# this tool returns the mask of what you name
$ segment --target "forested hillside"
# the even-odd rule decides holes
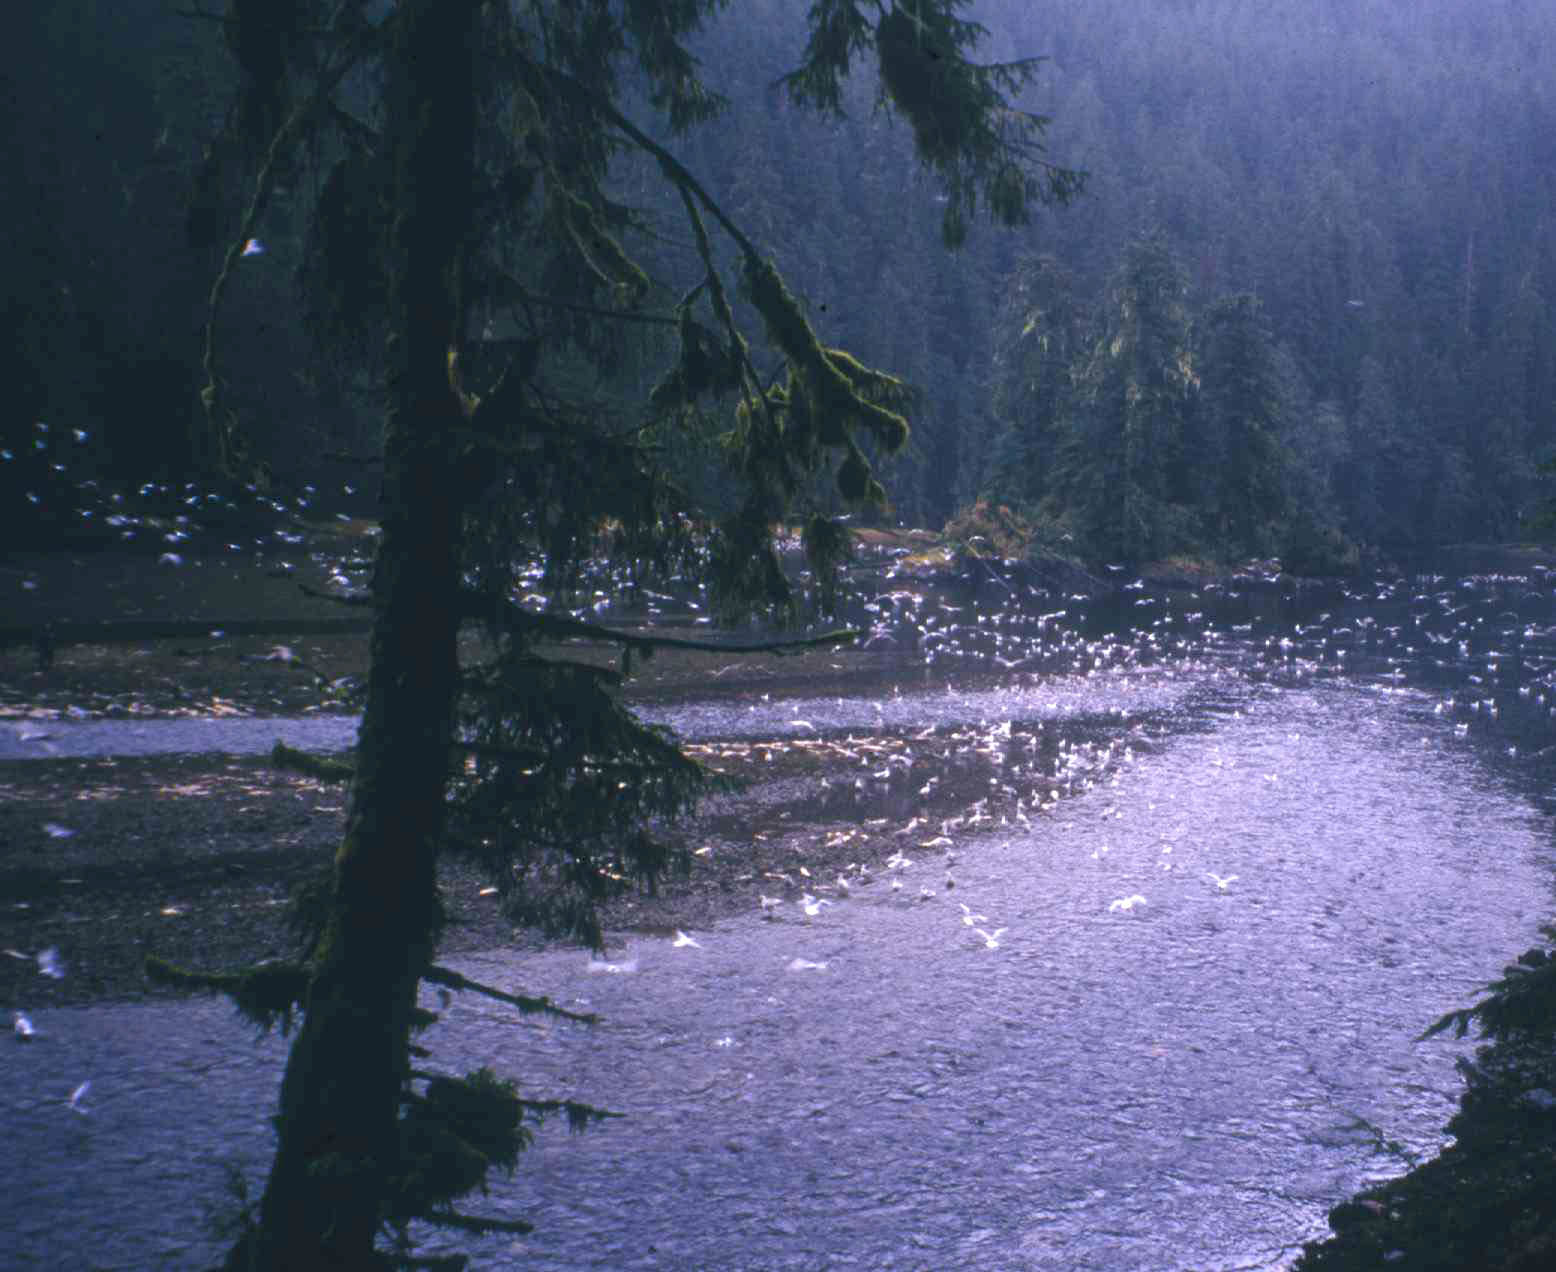
[[[1090,174],[1083,198],[1012,233],[973,222],[957,255],[938,250],[946,207],[915,159],[908,126],[875,109],[874,86],[855,84],[841,125],[795,109],[775,85],[803,34],[804,7],[785,0],[742,0],[702,38],[708,78],[732,103],[720,122],[676,140],[674,149],[804,294],[821,337],[903,377],[921,391],[908,451],[880,465],[900,521],[936,525],[981,494],[1012,505],[1089,556],[1160,555],[1183,549],[1341,557],[1349,544],[1396,551],[1449,541],[1515,539],[1543,493],[1537,465],[1556,452],[1556,104],[1545,58],[1556,31],[1552,6],[1509,0],[1468,7],[1457,0],[1310,0],[1272,8],[1207,0],[1140,6],[1117,0],[985,0],[968,10],[988,28],[987,59],[1048,58],[1024,104],[1049,118],[1048,159]],[[230,74],[217,24],[181,16],[154,0],[78,0],[21,16],[23,43],[40,51],[6,70],[8,146],[22,179],[0,192],[0,215],[15,252],[0,301],[8,386],[0,479],[9,506],[48,484],[61,440],[81,428],[98,467],[129,477],[181,478],[197,464],[200,327],[219,248],[188,239],[186,215]],[[328,168],[292,173],[265,214],[265,248],[230,286],[220,330],[233,401],[283,477],[340,488],[352,475],[296,458],[363,448],[377,426],[377,405],[312,381],[288,295],[306,247],[296,230]],[[666,311],[699,267],[667,204],[663,224],[627,244],[655,272]],[[644,393],[669,360],[671,346],[645,339],[616,389]],[[623,167],[618,180],[642,202],[652,175]],[[296,370],[284,384],[266,370],[279,352]]]
[[[723,87],[740,104],[728,128],[697,137],[693,160],[794,269],[838,340],[925,389],[911,456],[892,476],[901,516],[936,523],[979,491],[1044,512],[1099,552],[1162,552],[1191,542],[1234,550],[1281,550],[1334,526],[1355,542],[1393,549],[1458,540],[1514,538],[1538,496],[1535,467],[1556,445],[1556,101],[1540,51],[1556,37],[1556,10],[1510,0],[1470,8],[1454,1],[1310,0],[1274,9],[1206,0],[1139,7],[1120,0],[990,1],[972,9],[991,31],[990,56],[1049,58],[1026,103],[1050,119],[1049,158],[1090,173],[1083,200],[1013,236],[975,230],[955,260],[931,252],[941,210],[909,156],[908,138],[878,115],[861,89],[845,147],[817,145],[819,125],[789,113],[768,86],[782,69],[767,23],[799,20],[783,3],[747,6],[751,17],[720,32],[720,64],[750,68]],[[832,222],[854,210],[854,230],[815,236],[812,210],[825,205]],[[1148,421],[1125,422],[1140,383],[1157,386]],[[1159,292],[1157,305],[1138,306],[1143,270]]]

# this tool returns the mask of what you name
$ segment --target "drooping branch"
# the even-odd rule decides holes
[[[294,771],[327,782],[348,782],[356,772],[354,764],[317,755],[287,745],[278,738],[268,757],[273,767]]]
[[[574,77],[554,67],[531,63],[533,73],[551,80],[589,111],[600,116],[653,158],[670,181],[681,190],[690,192],[720,225],[749,261],[760,261],[760,254],[756,246],[729,217],[707,191],[673,154],[657,143],[600,95]]]
[[[558,1112],[564,1112],[568,1119],[570,1131],[580,1132],[591,1122],[609,1119],[624,1118],[626,1114],[614,1111],[601,1109],[577,1101],[565,1100],[537,1100],[521,1098],[520,1103],[525,1110],[541,1117]]]
[[[235,414],[230,411],[222,419],[222,390],[217,368],[216,321],[229,281],[255,231],[272,194],[276,168],[295,143],[306,122],[329,103],[338,85],[396,19],[392,13],[380,28],[365,24],[343,47],[337,64],[323,71],[314,94],[294,108],[271,139],[256,179],[253,196],[244,212],[237,235],[230,240],[209,297],[203,336],[202,368],[207,380],[199,394],[208,424],[218,443],[218,462],[224,471],[231,470]]]
[[[523,1220],[473,1216],[445,1209],[439,1209],[417,1216],[424,1221],[441,1227],[478,1234],[502,1233],[523,1235],[534,1231],[533,1224]]]
[[[183,989],[198,989],[224,993],[231,997],[241,1014],[265,1031],[278,1026],[283,1036],[290,1031],[294,1014],[302,1009],[312,975],[311,966],[301,963],[267,962],[233,973],[210,973],[191,971],[153,954],[147,954],[143,966],[149,978],[158,983]]]
[[[599,1019],[598,1015],[574,1013],[558,1006],[547,996],[538,997],[512,994],[474,981],[451,969],[438,965],[432,965],[423,974],[423,980],[457,991],[471,991],[518,1008],[524,1014],[547,1014],[583,1024],[597,1024]]]

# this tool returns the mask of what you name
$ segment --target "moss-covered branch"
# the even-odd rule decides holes
[[[565,1100],[542,1100],[520,1099],[525,1111],[542,1117],[559,1112],[565,1113],[571,1133],[581,1133],[590,1123],[626,1117],[623,1113],[600,1109],[577,1101]]]
[[[259,964],[238,972],[214,973],[190,971],[154,954],[147,954],[144,964],[148,977],[156,983],[186,990],[203,990],[228,994],[244,1017],[266,1032],[278,1026],[283,1037],[291,1030],[294,1012],[301,1011],[313,971],[307,964],[275,961]]]
[[[270,763],[277,768],[298,772],[328,782],[348,782],[354,774],[355,768],[351,762],[326,758],[288,746],[278,738],[269,755]]]
[[[453,990],[474,992],[516,1007],[524,1014],[547,1014],[583,1024],[596,1024],[600,1018],[596,1015],[571,1012],[556,1005],[549,997],[517,995],[474,981],[448,968],[433,964],[422,976],[425,981]]]
[[[334,92],[350,71],[367,55],[394,20],[392,14],[380,28],[364,23],[340,52],[338,60],[321,73],[313,94],[289,113],[269,142],[255,182],[253,194],[244,211],[237,234],[230,238],[208,300],[201,365],[206,382],[199,393],[208,426],[217,442],[219,465],[230,474],[235,468],[237,433],[235,412],[223,409],[221,381],[217,367],[216,321],[228,285],[253,236],[277,182],[277,168],[298,142],[305,125],[329,104]]]
[[[523,1220],[473,1216],[441,1208],[419,1216],[424,1221],[441,1227],[478,1234],[503,1233],[523,1235],[533,1231],[533,1225]]]

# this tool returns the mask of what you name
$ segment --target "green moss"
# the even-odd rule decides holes
[[[745,279],[749,298],[762,316],[772,341],[800,373],[790,392],[797,388],[807,393],[823,439],[838,436],[848,424],[864,424],[888,450],[896,450],[906,442],[909,430],[906,419],[895,411],[866,400],[855,388],[855,383],[879,389],[891,384],[902,388],[900,381],[868,370],[852,358],[822,347],[797,301],[770,262],[747,261]],[[844,442],[828,441],[835,446]]]
[[[230,996],[241,1014],[265,1032],[278,1025],[283,1036],[289,1032],[295,1012],[302,1008],[312,976],[311,965],[277,961],[262,963],[235,973],[206,973],[190,971],[155,955],[146,955],[145,969],[149,978],[158,983],[185,989],[197,989],[225,993]]]
[[[565,195],[561,222],[585,262],[602,282],[622,286],[628,300],[635,300],[648,292],[650,284],[646,274],[626,252],[617,239],[602,226],[594,209],[584,200],[569,192]]]
[[[291,770],[329,782],[348,782],[354,774],[354,765],[343,761],[328,759],[290,747],[278,738],[270,754],[271,763],[278,768]]]

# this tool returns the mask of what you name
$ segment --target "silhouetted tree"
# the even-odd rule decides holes
[[[574,635],[624,646],[623,661],[672,641],[627,636],[516,598],[515,560],[528,548],[544,554],[547,593],[564,602],[600,544],[652,571],[688,563],[710,577],[721,613],[792,613],[794,599],[772,537],[825,465],[850,503],[883,499],[860,439],[889,452],[908,438],[900,382],[821,342],[786,281],[681,162],[621,110],[627,75],[673,131],[716,113],[682,39],[719,6],[716,0],[591,5],[404,0],[395,6],[235,0],[225,27],[245,85],[231,121],[254,181],[238,209],[211,203],[227,247],[213,309],[262,219],[278,177],[309,153],[324,165],[306,283],[317,332],[359,370],[381,371],[387,405],[371,663],[345,833],[330,876],[303,916],[304,957],[215,978],[153,964],[162,977],[223,988],[263,1024],[302,1019],[282,1083],[276,1153],[255,1223],[229,1253],[228,1268],[301,1271],[410,1265],[407,1225],[416,1217],[471,1231],[522,1227],[453,1211],[494,1166],[512,1166],[527,1137],[524,1118],[564,1106],[530,1099],[484,1070],[460,1078],[416,1067],[414,1032],[436,1018],[417,1004],[422,983],[491,994],[526,1010],[559,1011],[551,1004],[474,985],[433,962],[441,918],[435,871],[440,854],[456,847],[483,854],[506,890],[545,863],[576,895],[541,910],[597,941],[591,903],[619,879],[660,870],[666,854],[642,828],[644,816],[684,808],[703,778],[666,735],[637,723],[614,698],[618,673],[544,654],[545,643]],[[845,77],[866,54],[878,65],[882,104],[908,120],[918,153],[947,192],[943,237],[960,243],[975,212],[1020,225],[1034,204],[1067,199],[1077,178],[1041,160],[1042,121],[1012,109],[1005,97],[1033,73],[1033,64],[978,67],[965,58],[981,30],[956,16],[961,0],[926,0],[888,8],[822,0],[810,10],[810,43],[784,86],[796,101],[837,112]],[[696,250],[699,276],[668,306],[623,245],[640,218],[606,189],[611,159],[630,150],[648,158],[674,195]],[[656,439],[684,428],[715,434],[738,479],[740,501],[716,522],[662,471]],[[608,387],[640,325],[673,331],[676,354],[644,403],[590,391],[590,367]],[[227,464],[241,467],[246,451],[213,326],[208,330],[204,402]],[[809,515],[804,543],[824,590],[848,543],[838,522]],[[465,620],[482,622],[495,652],[480,668],[460,669],[455,638]],[[761,370],[732,308],[737,290],[763,324],[774,355]],[[733,399],[733,420],[712,428],[709,403]],[[722,267],[714,236],[731,245],[733,268]],[[567,1104],[575,1123],[604,1114]]]

